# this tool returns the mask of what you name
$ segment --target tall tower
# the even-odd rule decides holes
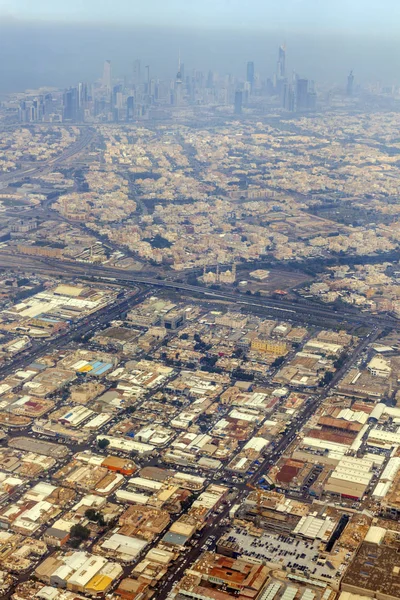
[[[281,45],[279,48],[277,67],[277,78],[280,79],[284,79],[286,76],[286,49],[285,45]]]
[[[63,97],[63,119],[67,121],[74,121],[78,120],[79,113],[78,108],[78,88],[71,88],[65,91]]]
[[[247,63],[246,80],[250,85],[252,91],[254,86],[255,71],[254,62],[251,61]]]
[[[183,93],[182,86],[183,80],[182,82],[181,61],[181,57],[180,52],[179,50],[178,65],[178,69],[176,77],[175,87],[176,91],[176,104],[177,106],[181,106],[182,102],[182,97]]]
[[[237,115],[241,115],[242,113],[243,97],[243,95],[242,91],[236,91],[235,95],[234,114]]]
[[[347,81],[347,85],[346,90],[347,96],[352,96],[353,94],[354,82],[354,78],[353,71],[351,71],[348,77]]]
[[[302,79],[298,78],[296,84],[296,104],[297,110],[302,111],[308,109],[308,99],[309,83],[307,79]]]
[[[286,81],[287,82],[283,82],[283,86],[282,90],[281,99],[282,106],[286,111],[294,112],[296,107],[296,102],[294,86]]]
[[[129,96],[127,99],[127,108],[126,119],[128,122],[134,120],[135,114],[135,101],[134,96]]]
[[[111,72],[111,61],[107,59],[104,63],[103,72],[103,77],[102,81],[103,87],[107,89],[109,91],[111,91],[111,79],[112,81]]]

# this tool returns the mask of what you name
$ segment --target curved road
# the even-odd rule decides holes
[[[388,315],[374,315],[346,309],[340,310],[300,301],[294,302],[273,298],[256,297],[223,290],[212,290],[206,287],[195,286],[165,278],[139,274],[110,267],[60,260],[32,257],[26,255],[4,251],[0,254],[2,266],[42,273],[60,274],[78,278],[89,279],[93,278],[97,281],[107,283],[113,282],[123,287],[129,287],[134,284],[141,284],[149,286],[175,290],[182,293],[198,294],[204,296],[208,299],[225,300],[235,303],[238,308],[254,312],[279,312],[281,318],[302,322],[308,321],[312,318],[319,322],[328,321],[339,323],[347,322],[354,325],[364,325],[368,327],[392,328],[399,329],[400,321]]]
[[[91,143],[95,136],[95,131],[92,129],[88,129],[83,131],[77,141],[67,148],[62,154],[47,161],[34,166],[27,169],[8,173],[1,177],[0,178],[0,184],[6,184],[15,183],[27,177],[34,176],[48,168],[59,164],[79,153]]]

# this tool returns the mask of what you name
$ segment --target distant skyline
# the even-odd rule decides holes
[[[81,81],[95,81],[101,77],[105,59],[111,59],[113,78],[130,77],[135,58],[151,66],[151,77],[172,79],[176,74],[179,47],[187,69],[209,70],[245,77],[246,62],[255,61],[255,71],[264,79],[275,74],[279,44],[287,43],[287,75],[294,70],[301,76],[321,82],[345,87],[349,70],[354,70],[356,83],[379,82],[385,85],[400,84],[400,1],[396,0],[149,0],[142,2],[136,0],[0,0],[0,93],[14,92],[42,86],[67,87]]]
[[[296,34],[283,31],[267,32],[186,30],[164,27],[96,25],[11,21],[5,23],[0,21],[0,55],[4,58],[0,63],[0,93],[6,93],[44,86],[67,87],[81,81],[96,81],[102,77],[104,60],[111,59],[113,78],[131,77],[134,59],[140,59],[143,65],[150,64],[152,78],[175,78],[179,48],[188,74],[190,69],[212,70],[221,74],[229,73],[245,78],[247,61],[255,61],[255,71],[263,78],[272,77],[276,70],[279,44],[287,43],[287,72],[289,76],[294,69],[300,76],[321,82],[345,87],[348,73],[354,70],[356,84],[379,81],[385,85],[400,84],[400,43],[386,37],[381,37],[329,34]]]
[[[143,3],[136,0],[0,0],[0,16],[25,20],[49,20],[88,23],[100,22],[122,24],[185,27],[206,27],[210,29],[232,28],[265,30],[270,29],[286,29],[290,31],[340,31],[360,33],[380,33],[384,32],[399,35],[400,11],[400,2],[396,0],[203,0],[147,0]]]

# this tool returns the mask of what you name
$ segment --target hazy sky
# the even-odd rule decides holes
[[[91,22],[96,21],[139,24],[187,26],[230,27],[275,29],[284,27],[290,30],[302,30],[312,28],[323,30],[370,32],[387,31],[398,32],[400,23],[400,0],[395,0],[0,0],[0,15],[24,19],[50,19]]]
[[[20,91],[33,87],[46,86],[67,87],[81,81],[94,81],[100,77],[105,58],[112,61],[114,78],[131,77],[133,61],[138,58],[145,65],[150,65],[152,77],[175,77],[179,48],[188,73],[192,69],[230,73],[244,78],[247,61],[254,60],[257,72],[264,78],[272,76],[276,69],[277,47],[286,41],[288,72],[295,70],[300,76],[331,84],[344,85],[349,71],[354,68],[357,83],[380,82],[388,85],[400,83],[400,0],[0,0],[0,92]]]

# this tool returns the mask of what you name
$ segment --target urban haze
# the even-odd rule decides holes
[[[188,600],[398,600],[400,596],[400,133],[400,4],[394,0],[202,0],[107,1],[0,0],[0,441],[0,597],[9,600]]]

